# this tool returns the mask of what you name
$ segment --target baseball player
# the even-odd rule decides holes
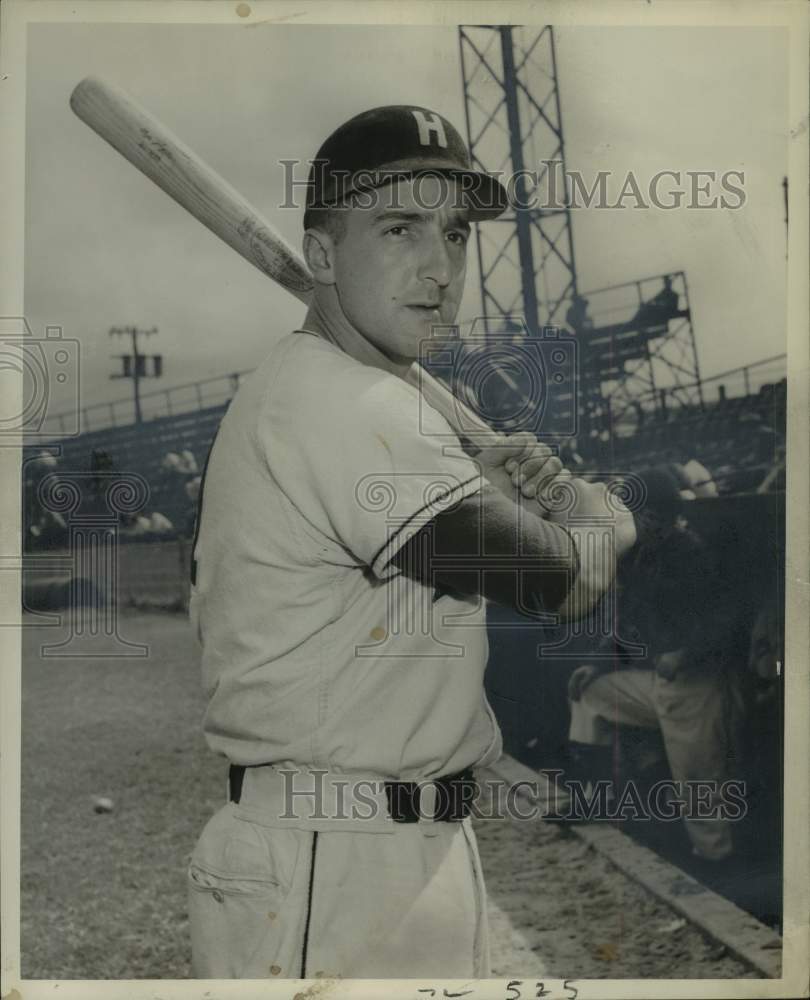
[[[495,179],[471,169],[468,151],[451,123],[430,109],[398,106],[363,112],[333,132],[312,162],[303,248],[316,288],[303,328],[283,337],[237,393],[219,429],[203,479],[192,573],[191,615],[202,647],[202,676],[209,702],[203,726],[210,747],[230,760],[229,801],[207,822],[188,867],[194,974],[202,978],[285,978],[486,977],[489,972],[484,884],[469,815],[474,768],[496,760],[501,751],[500,733],[482,686],[487,657],[486,601],[577,617],[594,604],[613,579],[616,558],[635,541],[632,516],[617,510],[613,547],[582,547],[564,527],[569,511],[549,512],[548,481],[566,480],[577,514],[605,513],[604,487],[571,478],[531,434],[511,436],[469,458],[447,422],[402,378],[434,325],[453,323],[462,297],[470,223],[495,218],[506,208],[506,192]]]

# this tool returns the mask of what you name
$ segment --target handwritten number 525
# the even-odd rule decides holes
[[[513,980],[508,983],[506,988],[507,993],[505,1000],[522,1000],[523,995],[520,988],[523,986],[523,981],[517,980]],[[535,990],[533,996],[535,1000],[539,1000],[551,995],[551,991],[547,990],[543,982],[537,982],[534,984]],[[576,1000],[578,993],[577,988],[571,984],[570,980],[565,980],[563,984],[563,988],[566,992],[566,996],[565,1000]]]

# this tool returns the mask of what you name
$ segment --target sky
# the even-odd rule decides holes
[[[135,170],[72,114],[67,101],[74,85],[87,74],[99,75],[127,90],[244,194],[297,247],[301,241],[301,210],[282,209],[284,159],[310,159],[333,128],[361,110],[388,103],[433,107],[465,131],[457,28],[272,24],[230,26],[44,24],[30,26],[28,57],[25,282],[25,314],[35,333],[55,324],[80,343],[82,405],[130,397],[131,387],[108,377],[121,366],[110,357],[123,348],[107,334],[111,327],[131,324],[160,331],[145,347],[164,356],[164,377],[146,388],[161,388],[253,368],[274,341],[300,324],[305,308],[233,252]],[[780,28],[566,27],[555,30],[567,168],[590,178],[607,169],[620,179],[631,169],[643,183],[660,170],[744,170],[746,205],[736,210],[579,210],[572,213],[579,286],[584,290],[679,269],[687,273],[700,368],[704,376],[785,351],[785,232],[782,182],[787,162],[787,36]],[[472,251],[461,319],[476,315],[480,300],[477,264]]]

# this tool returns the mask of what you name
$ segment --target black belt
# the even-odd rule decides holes
[[[416,823],[420,818],[443,822],[459,822],[470,814],[472,804],[477,794],[478,786],[471,769],[466,770],[426,782],[410,782],[388,781],[384,783],[390,816],[396,823]],[[229,793],[231,802],[239,803],[246,766],[231,764],[229,771]],[[420,815],[421,795],[428,785],[434,785],[436,799],[432,816],[425,814]],[[431,808],[427,803],[422,808]]]
[[[470,814],[472,803],[477,795],[478,785],[470,768],[452,775],[446,776],[427,782],[384,782],[390,815],[395,822],[408,823],[417,822],[420,818],[446,822],[459,822]],[[436,800],[433,815],[420,814],[420,799],[428,784],[432,784],[435,789]],[[427,803],[422,808],[431,808]]]

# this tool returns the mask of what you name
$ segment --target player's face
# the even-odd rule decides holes
[[[375,204],[369,208],[357,206],[347,213],[346,233],[335,248],[334,275],[342,310],[353,326],[388,356],[397,361],[408,361],[418,357],[420,341],[431,336],[432,325],[454,323],[464,288],[467,246],[470,230],[466,209],[459,207],[455,181],[435,177],[402,180],[375,192]]]

